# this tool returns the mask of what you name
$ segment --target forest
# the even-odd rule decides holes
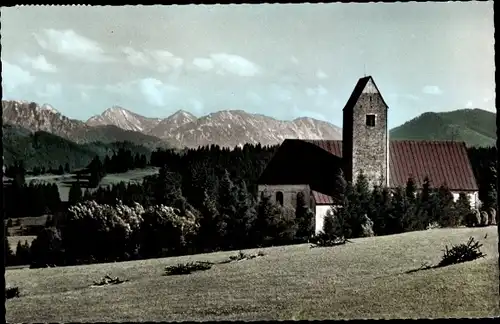
[[[87,167],[92,190],[77,182],[71,187],[68,204],[61,203],[53,185],[23,183],[22,165],[13,168],[13,184],[6,190],[10,195],[6,202],[6,216],[11,217],[19,213],[21,206],[31,206],[21,214],[33,216],[45,213],[54,214],[32,244],[30,253],[28,262],[34,265],[54,264],[61,265],[126,260],[212,251],[297,243],[310,241],[313,234],[313,214],[303,199],[298,199],[295,208],[277,206],[267,194],[257,197],[257,179],[278,147],[247,145],[232,150],[215,146],[179,151],[157,149],[149,157],[133,154],[124,150],[102,160],[97,156]],[[340,173],[338,179],[342,189],[342,208],[335,210],[335,220],[325,222],[325,231],[348,238],[371,235],[384,235],[424,229],[434,226],[449,227],[469,224],[473,214],[464,194],[454,203],[451,193],[445,186],[436,187],[427,181],[422,191],[417,193],[413,180],[409,178],[406,187],[393,189],[392,196],[387,188],[376,188],[370,190],[362,175],[355,185],[349,184]],[[469,155],[479,185],[483,211],[496,208],[496,152],[494,148],[470,148]],[[146,166],[159,167],[158,174],[146,177],[141,183],[121,183],[108,187],[98,187],[99,182],[105,174],[121,172]]]

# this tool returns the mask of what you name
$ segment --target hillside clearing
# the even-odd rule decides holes
[[[116,174],[108,174],[102,179],[99,185],[100,187],[104,187],[122,182],[128,183],[131,182],[141,182],[144,177],[158,173],[158,167],[149,167],[144,169],[140,169],[130,170],[124,173]],[[66,201],[68,200],[69,192],[72,183],[76,182],[76,175],[74,174],[55,175],[49,174],[26,177],[26,182],[37,181],[57,184],[61,200]]]
[[[307,244],[245,251],[249,253],[264,252],[265,257],[215,266],[208,270],[180,276],[162,276],[165,266],[190,261],[221,261],[238,252],[222,252],[170,258],[58,268],[6,270],[7,286],[18,286],[22,296],[7,301],[7,322],[98,321],[260,320],[305,319],[456,317],[487,317],[500,315],[498,300],[499,289],[497,227],[480,228],[439,229],[381,237],[357,239],[343,246],[311,249]],[[417,268],[424,262],[438,263],[445,245],[465,243],[471,235],[485,245],[480,249],[487,254],[486,258],[442,268],[405,274],[408,270]],[[130,281],[117,285],[91,288],[92,283],[107,274]]]

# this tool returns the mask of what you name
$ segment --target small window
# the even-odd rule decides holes
[[[370,127],[374,127],[375,125],[376,115],[372,114],[368,114],[367,116],[366,114],[366,126]]]
[[[283,192],[279,191],[277,192],[276,193],[276,202],[282,206],[283,206],[284,197],[283,196]]]

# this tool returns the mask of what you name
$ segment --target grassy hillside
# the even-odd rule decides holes
[[[469,146],[491,146],[495,145],[496,139],[496,116],[494,113],[479,109],[464,109],[455,111],[439,113],[428,112],[421,115],[390,131],[391,139],[426,140],[452,140],[463,141]]]
[[[307,244],[261,249],[265,256],[250,260],[214,265],[210,270],[177,276],[163,276],[164,266],[191,261],[222,261],[237,252],[222,252],[181,257],[57,268],[35,269],[7,269],[5,276],[7,286],[19,286],[21,297],[6,301],[6,318],[8,322],[111,321],[167,321],[319,319],[387,318],[487,317],[500,315],[499,304],[497,226],[480,228],[437,229],[380,237],[354,239],[352,243],[331,248],[309,248]],[[485,245],[480,250],[486,254],[485,258],[452,266],[410,273],[405,272],[419,267],[423,262],[438,263],[445,245],[465,243],[471,235]],[[91,285],[107,274],[128,280],[124,284],[96,287]],[[256,253],[257,249],[246,252]]]
[[[146,147],[126,142],[120,142],[108,143],[96,142],[84,144],[78,144],[69,140],[47,132],[39,131],[34,133],[20,127],[12,125],[2,125],[3,135],[4,165],[10,165],[17,159],[23,160],[27,169],[31,169],[35,166],[50,168],[56,168],[60,165],[69,164],[71,168],[80,168],[86,166],[96,154],[103,157],[107,154],[111,154],[115,150],[121,147],[131,150],[135,153],[150,155],[151,150]]]

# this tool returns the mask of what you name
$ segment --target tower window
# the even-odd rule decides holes
[[[375,114],[367,114],[366,117],[366,126],[370,127],[374,127],[375,126],[376,116]]]
[[[284,200],[283,192],[279,191],[277,192],[276,193],[276,202],[282,206],[283,206]]]

